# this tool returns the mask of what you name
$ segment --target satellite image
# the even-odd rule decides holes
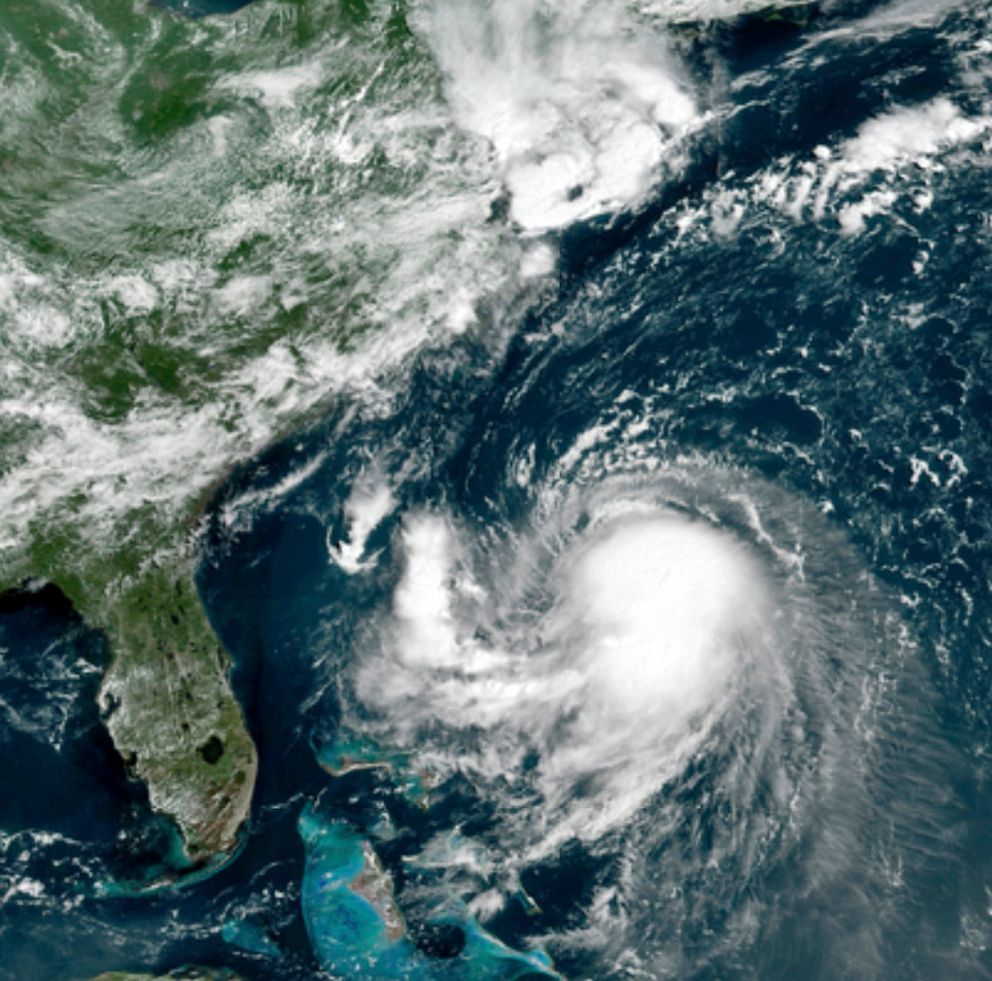
[[[0,0],[0,981],[307,981],[992,979],[992,0]]]

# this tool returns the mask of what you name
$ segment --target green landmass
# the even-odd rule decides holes
[[[198,599],[189,560],[179,556],[174,565],[156,561],[134,577],[122,581],[111,608],[98,611],[114,639],[115,658],[102,683],[101,702],[109,711],[107,724],[118,750],[137,776],[146,782],[154,809],[171,816],[180,827],[189,857],[196,863],[213,854],[229,852],[236,843],[238,830],[248,815],[257,768],[256,752],[228,683],[230,660],[212,631]]]
[[[127,545],[109,553],[94,549],[65,523],[38,528],[19,566],[20,582],[30,576],[56,583],[88,624],[107,632],[113,658],[104,676],[99,697],[105,723],[130,773],[147,784],[153,809],[173,819],[182,835],[187,859],[192,867],[232,851],[249,810],[257,767],[256,753],[229,683],[230,659],[218,640],[202,608],[194,580],[196,552],[192,518],[169,530],[155,526],[154,514],[137,514],[122,539]],[[0,586],[14,586],[12,570],[8,568]]]

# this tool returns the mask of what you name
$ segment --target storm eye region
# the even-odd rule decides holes
[[[553,632],[563,636],[563,657],[575,657],[589,677],[591,695],[618,713],[657,716],[658,724],[675,729],[716,702],[748,653],[748,637],[760,628],[767,605],[767,588],[757,563],[729,536],[703,523],[670,512],[617,521],[601,529],[568,560],[561,605],[553,614]]]

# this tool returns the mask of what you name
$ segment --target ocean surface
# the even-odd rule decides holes
[[[765,10],[740,3],[427,0],[421,3],[164,0],[152,7],[86,0],[8,1],[0,15],[0,545],[25,541],[39,523],[66,523],[84,547],[103,548],[143,501],[171,516],[209,488],[198,577],[204,608],[235,661],[234,686],[260,753],[259,782],[243,849],[211,877],[147,892],[130,885],[167,862],[174,838],[116,758],[94,700],[109,648],[52,586],[6,595],[0,618],[0,979],[74,979],[113,969],[228,968],[249,979],[550,977],[471,958],[473,929],[517,952],[543,951],[565,979],[992,978],[992,4],[847,1]],[[375,851],[408,927],[409,957],[384,971],[320,917],[316,839],[342,828]]]

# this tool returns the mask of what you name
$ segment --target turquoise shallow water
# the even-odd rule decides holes
[[[707,29],[667,26],[655,6],[590,22],[565,3],[543,21],[477,8],[491,42],[482,46],[458,9],[303,5],[293,17],[259,4],[231,18],[176,19],[138,7],[125,15],[96,6],[54,7],[63,51],[115,51],[117,60],[65,59],[6,16],[8,75],[2,231],[6,258],[4,403],[10,423],[5,536],[17,537],[39,516],[109,535],[150,485],[176,501],[238,458],[210,504],[199,584],[206,608],[237,663],[235,685],[261,752],[260,782],[245,850],[211,879],[144,898],[97,898],[98,886],[159,860],[169,838],[116,768],[91,699],[105,649],[52,593],[0,611],[3,800],[0,926],[4,977],[64,978],[198,962],[256,977],[497,977],[482,936],[516,951],[543,950],[565,978],[761,977],[978,978],[990,974],[989,710],[990,250],[990,12],[982,6],[827,6],[800,19],[719,21]],[[381,965],[324,907],[352,896],[315,891],[316,870],[339,838],[372,851],[406,924],[406,939]],[[78,497],[124,445],[132,461],[109,493]],[[57,119],[58,152],[42,152],[32,121]],[[327,871],[350,880],[354,848]],[[14,484],[46,490],[28,506]]]

